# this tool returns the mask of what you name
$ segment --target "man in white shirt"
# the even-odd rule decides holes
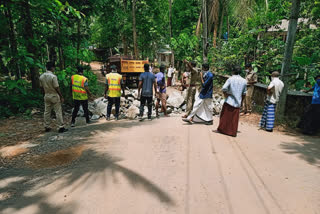
[[[241,66],[234,66],[232,71],[233,75],[227,80],[222,89],[223,92],[226,98],[221,112],[220,117],[219,125],[217,131],[224,134],[235,137],[237,136],[239,120],[240,111],[240,107],[242,106],[243,99],[245,98],[247,89],[247,81],[240,76],[241,70]]]
[[[167,78],[168,76],[167,82],[167,86],[171,86],[172,84],[172,78],[174,70],[171,64],[170,64],[168,69]]]
[[[279,101],[280,96],[282,91],[284,87],[284,83],[279,79],[279,72],[273,72],[271,76],[272,80],[267,89],[267,98],[266,102],[262,116],[259,126],[267,131],[272,132],[274,127],[275,115],[276,105]]]

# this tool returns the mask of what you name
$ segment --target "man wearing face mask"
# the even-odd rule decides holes
[[[261,121],[260,119],[260,124],[261,129],[265,129],[267,131],[272,132],[274,127],[275,115],[276,105],[279,101],[280,96],[282,92],[284,85],[284,84],[279,78],[280,73],[276,71],[271,74],[271,78],[272,80],[267,89],[267,98],[262,116]]]
[[[320,127],[320,74],[315,77],[316,82],[314,86],[314,87],[305,92],[309,92],[314,91],[311,104],[308,108],[298,126],[298,127],[303,129],[302,130],[303,134],[312,135],[314,135]]]
[[[252,111],[252,98],[254,90],[254,84],[257,83],[258,78],[257,74],[258,73],[253,71],[252,67],[253,66],[249,63],[245,65],[246,76],[247,86],[247,91],[245,99],[244,98],[242,108],[243,112],[239,115],[250,115]]]

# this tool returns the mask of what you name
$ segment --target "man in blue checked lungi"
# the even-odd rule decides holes
[[[262,116],[260,123],[260,127],[265,130],[271,132],[273,131],[275,118],[276,104],[278,103],[279,99],[280,96],[284,86],[284,84],[279,78],[279,72],[273,72],[271,76],[272,80],[269,85],[267,89],[267,98],[266,102]]]

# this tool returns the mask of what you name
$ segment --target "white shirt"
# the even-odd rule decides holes
[[[168,70],[168,74],[167,75],[168,77],[172,77],[173,71],[174,73],[174,68],[170,67]]]
[[[247,88],[247,81],[239,75],[232,75],[226,82],[223,87],[222,90],[223,91],[230,95],[226,98],[225,102],[232,106],[236,108],[240,108],[241,107],[242,97],[243,96],[246,94]]]
[[[272,102],[270,103],[276,104],[279,100],[279,98],[284,87],[284,83],[279,79],[280,78],[274,77],[270,84],[269,83],[268,89],[271,89],[272,93],[272,95],[268,95],[267,97],[267,101]]]

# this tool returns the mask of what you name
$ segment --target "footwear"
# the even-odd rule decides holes
[[[252,115],[250,114],[252,113],[248,112],[244,114],[246,115],[244,116],[247,116]]]
[[[267,128],[266,131],[271,132],[273,132],[273,129],[268,130]]]
[[[142,116],[138,116],[139,121],[142,121],[143,119],[143,117]]]
[[[192,120],[191,120],[187,118],[185,118],[181,119],[185,122],[190,123],[188,124],[193,124]]]
[[[71,127],[75,127],[75,123],[71,123]]]
[[[110,121],[110,117],[106,117],[106,120],[109,121]]]
[[[116,119],[117,122],[119,119],[119,117],[114,118]]]
[[[50,132],[51,130],[51,128],[47,127],[45,128],[45,132]]]
[[[91,121],[90,120],[85,123],[87,124],[91,124]]]
[[[241,112],[240,115],[241,116],[243,116],[247,114],[245,112]]]
[[[205,122],[205,125],[213,125],[213,121],[207,121],[209,122]]]
[[[63,127],[59,129],[58,132],[61,133],[68,131],[68,129],[67,129]]]
[[[152,118],[151,116],[150,116],[148,116],[148,120],[150,120],[151,122]]]

